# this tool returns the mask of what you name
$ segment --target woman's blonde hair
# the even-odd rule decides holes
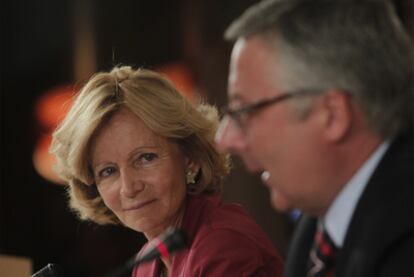
[[[166,78],[150,70],[140,69],[135,70],[128,66],[116,67],[110,72],[101,72],[92,77],[76,96],[74,103],[66,117],[54,132],[50,152],[55,155],[57,161],[55,169],[61,178],[69,184],[70,205],[79,215],[81,219],[87,219],[102,224],[119,223],[119,221],[110,209],[106,207],[97,190],[91,170],[89,153],[91,142],[98,129],[102,127],[114,113],[123,107],[127,108],[143,121],[153,132],[178,144],[185,155],[200,165],[200,170],[196,178],[196,182],[188,187],[188,193],[195,194],[211,194],[220,193],[223,179],[229,170],[229,161],[227,156],[218,152],[214,145],[214,135],[218,125],[218,114],[216,108],[202,103],[196,108],[183,97]]]

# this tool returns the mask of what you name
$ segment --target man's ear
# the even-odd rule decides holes
[[[339,90],[331,90],[326,93],[322,96],[321,107],[321,116],[323,127],[323,134],[326,140],[333,142],[339,142],[346,138],[347,134],[350,132],[352,125],[353,115],[351,97],[349,93]]]

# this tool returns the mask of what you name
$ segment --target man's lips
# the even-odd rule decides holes
[[[270,186],[269,181],[270,177],[270,173],[267,171],[263,171],[261,175],[261,179],[264,184],[269,187]]]
[[[125,210],[123,211],[136,210],[142,208],[156,201],[156,199],[153,199],[140,203],[137,204],[123,209]]]

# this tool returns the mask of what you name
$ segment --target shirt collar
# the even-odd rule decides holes
[[[370,178],[381,159],[390,145],[390,141],[388,140],[380,145],[363,165],[348,182],[341,191],[332,204],[325,215],[322,218],[322,222],[326,230],[336,246],[340,248],[342,247],[349,224],[357,204]]]

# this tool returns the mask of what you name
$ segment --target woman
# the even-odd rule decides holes
[[[153,72],[141,69],[135,70],[126,66],[114,68],[110,73],[98,73],[83,87],[66,117],[54,133],[51,151],[57,158],[57,171],[70,186],[70,205],[79,215],[81,219],[91,220],[100,224],[122,224],[145,235],[149,242],[143,249],[155,238],[171,226],[185,231],[189,239],[189,247],[172,257],[143,264],[133,270],[134,276],[279,276],[282,270],[281,259],[261,230],[239,205],[221,203],[219,196],[223,178],[229,171],[227,158],[214,148],[213,139],[218,122],[216,109],[207,105],[201,105],[196,109],[164,78]]]

